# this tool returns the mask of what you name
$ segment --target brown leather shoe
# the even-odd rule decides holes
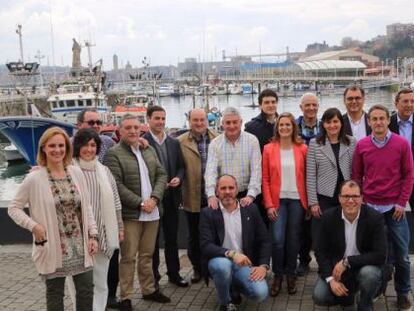
[[[296,280],[297,280],[296,276],[287,276],[287,281],[288,293],[289,295],[293,295],[296,294],[297,291],[296,286]]]
[[[274,276],[270,291],[270,296],[275,297],[279,294],[282,286],[282,283],[283,277],[279,276]]]

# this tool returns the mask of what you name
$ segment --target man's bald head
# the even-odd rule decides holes
[[[201,135],[205,133],[207,128],[207,116],[205,110],[200,108],[194,108],[196,109],[192,109],[189,113],[189,124],[191,132],[196,135]]]
[[[303,117],[307,120],[316,119],[319,106],[319,101],[317,96],[313,93],[306,93],[301,97],[300,106],[300,107],[303,113]]]

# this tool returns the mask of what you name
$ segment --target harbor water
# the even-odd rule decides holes
[[[206,104],[202,97],[195,97],[195,102],[191,96],[177,98],[169,97],[160,97],[159,104],[165,108],[167,113],[167,128],[180,128],[187,126],[185,113],[189,111],[193,106],[202,107]],[[22,181],[30,168],[27,164],[22,163],[9,165],[5,162],[4,157],[0,154],[0,201],[6,201],[12,199],[16,191],[18,186]],[[244,122],[248,121],[259,113],[259,109],[257,105],[257,94],[253,95],[209,96],[208,103],[210,108],[217,107],[220,111],[229,106],[237,107],[240,111]],[[367,111],[371,105],[378,104],[383,104],[393,111],[393,94],[389,92],[381,90],[377,90],[366,94],[365,108]],[[292,112],[295,116],[299,116],[301,112],[299,107],[300,97],[280,97],[278,105],[278,112]],[[342,95],[335,95],[333,96],[323,96],[319,98],[320,102],[319,114],[319,118],[327,108],[336,107],[345,113]],[[252,107],[254,103],[255,107]]]

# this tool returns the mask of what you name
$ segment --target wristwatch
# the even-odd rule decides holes
[[[232,250],[230,250],[226,252],[225,256],[231,260],[233,260],[236,254],[236,252]]]

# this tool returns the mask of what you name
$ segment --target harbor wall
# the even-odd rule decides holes
[[[8,216],[7,209],[8,201],[0,201],[0,245],[15,244],[25,244],[32,243],[32,234],[28,231],[16,225],[12,219]],[[179,214],[179,221],[178,244],[179,249],[187,249],[187,237],[188,233],[187,228],[187,223],[184,211],[180,209]],[[164,242],[162,230],[160,232],[160,247],[164,247]],[[28,213],[28,209],[25,209],[25,212]]]
[[[15,116],[26,115],[27,113],[27,108],[25,104],[23,99],[19,99],[15,101],[1,101],[1,98],[0,101],[0,117],[11,116]],[[50,110],[49,105],[46,100],[40,99],[36,100],[31,100],[35,105],[41,114],[46,115],[50,114]]]

